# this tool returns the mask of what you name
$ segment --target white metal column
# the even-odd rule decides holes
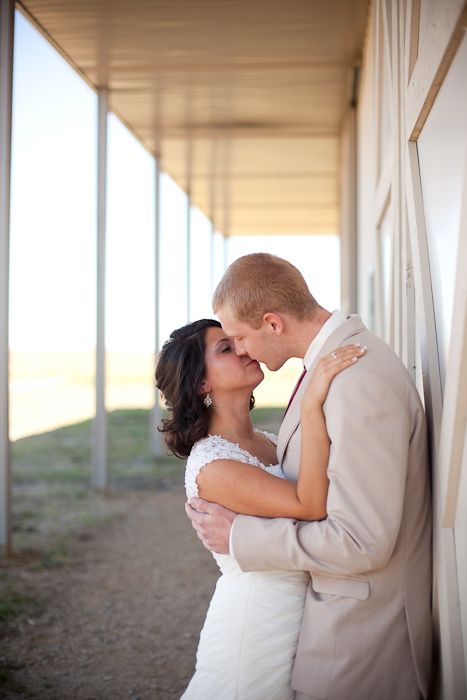
[[[155,255],[155,286],[154,290],[155,294],[155,335],[154,339],[155,347],[155,359],[160,350],[159,318],[160,298],[160,234],[161,208],[160,185],[161,172],[159,155],[155,159],[155,185],[154,189],[155,243],[154,249]],[[154,457],[164,456],[165,452],[161,435],[157,429],[160,423],[162,413],[159,392],[154,384],[155,389],[153,409],[151,413],[150,435],[151,437],[152,453]]]
[[[186,310],[187,318],[186,317],[187,324],[191,319],[191,250],[192,246],[191,241],[191,193],[189,188],[187,194],[186,217]]]
[[[223,267],[224,271],[226,270],[229,264],[229,239],[224,233],[223,240]]]
[[[11,162],[12,89],[14,28],[14,0],[0,0],[0,547],[3,553],[8,556],[11,550],[11,525],[10,521],[11,473],[9,427],[9,273],[10,207]]]
[[[230,134],[227,131],[223,144],[223,172],[224,172],[223,203],[223,267],[225,272],[229,264],[229,240],[231,224],[231,191],[229,175],[230,175],[231,151]]]
[[[210,284],[211,294],[213,294],[215,287],[215,228],[214,221],[212,218],[211,223],[210,246]]]
[[[106,253],[106,220],[107,168],[107,128],[108,98],[107,89],[101,88],[98,93],[98,158],[97,169],[98,173],[97,182],[97,317],[96,340],[96,408],[93,435],[92,484],[96,489],[106,489],[108,485],[107,462],[107,423],[105,393],[106,366],[105,359],[105,321]]]
[[[191,247],[192,249],[191,234],[192,229],[191,222],[192,168],[192,142],[190,133],[187,138],[186,165],[186,194],[187,198],[186,211],[186,322],[188,323],[191,319]]]
[[[341,135],[341,252],[341,307],[344,314],[357,313],[357,251],[356,228],[356,108],[352,103],[345,118]]]
[[[211,295],[214,291],[215,287],[215,248],[216,218],[216,154],[217,142],[216,138],[213,138],[211,144],[211,162],[210,185],[209,193],[210,197],[210,213],[211,227],[210,250],[210,281]]]

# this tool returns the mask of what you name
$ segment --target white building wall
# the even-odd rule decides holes
[[[374,290],[375,270],[374,201],[376,160],[375,156],[375,123],[373,97],[374,63],[372,59],[374,50],[374,35],[372,31],[367,31],[364,58],[361,70],[357,115],[357,133],[356,137],[357,149],[357,186],[356,190],[357,204],[356,218],[357,222],[357,264],[358,278],[357,291],[358,309],[363,321],[371,328],[375,328],[375,295]],[[370,15],[370,28],[374,18]]]
[[[362,65],[357,114],[356,179],[357,292],[358,310],[365,322],[388,341],[412,373],[426,408],[430,431],[433,480],[434,535],[433,613],[437,651],[430,697],[457,700],[467,697],[467,436],[466,428],[467,402],[467,176],[467,3],[463,0],[374,0],[369,21]]]

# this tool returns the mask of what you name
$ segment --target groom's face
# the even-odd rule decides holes
[[[229,308],[223,308],[218,311],[218,316],[223,328],[224,332],[234,340],[236,353],[241,356],[246,355],[265,364],[269,370],[275,371],[281,367],[288,358],[282,357],[283,353],[281,347],[280,339],[276,336],[269,324],[263,323],[258,329],[254,328],[247,323],[237,320]]]

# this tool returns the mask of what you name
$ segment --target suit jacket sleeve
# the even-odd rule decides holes
[[[327,519],[319,522],[306,522],[282,518],[270,519],[240,516],[235,521],[231,539],[234,555],[243,570],[270,570],[274,569],[303,570],[319,573],[348,575],[370,571],[385,565],[392,553],[401,523],[410,443],[414,420],[408,416],[408,401],[392,388],[389,382],[372,372],[356,372],[350,370],[338,376],[331,387],[325,407],[327,428],[332,443],[328,471],[330,483],[328,492]]]

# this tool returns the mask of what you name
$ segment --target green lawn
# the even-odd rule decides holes
[[[91,421],[86,421],[39,435],[20,439],[12,444],[13,487],[13,546],[16,551],[34,551],[41,566],[58,566],[68,562],[70,555],[70,541],[77,537],[82,540],[99,525],[125,515],[124,500],[118,495],[130,490],[166,489],[183,483],[184,461],[171,456],[155,459],[150,452],[150,411],[141,409],[111,411],[108,418],[109,494],[99,494],[90,489]],[[251,414],[257,427],[276,432],[283,414],[283,408],[255,408]]]
[[[72,484],[88,484],[90,476],[91,444],[91,420],[38,435],[20,439],[12,444],[13,480],[16,485],[34,482]],[[150,453],[150,411],[144,409],[115,410],[108,415],[108,444],[109,474],[113,485],[127,481],[134,485],[139,477],[145,486],[149,479],[154,486],[167,485],[167,481],[179,481],[183,471],[183,462],[171,456],[155,459]],[[283,408],[263,408],[254,408],[251,415],[256,426],[276,433],[283,413]]]

